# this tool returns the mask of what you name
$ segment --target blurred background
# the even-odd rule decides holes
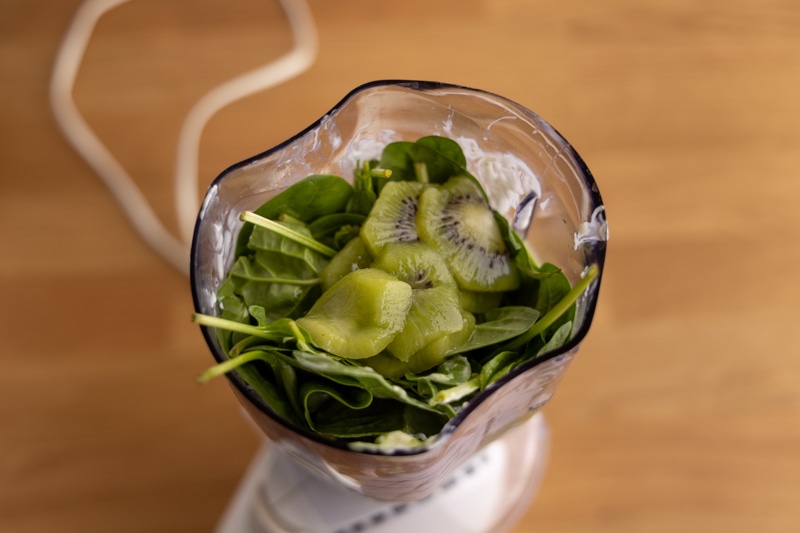
[[[286,83],[227,106],[209,122],[200,143],[199,194],[225,167],[274,146],[314,122],[358,84],[384,78],[435,80],[485,89],[519,102],[547,119],[573,144],[592,170],[605,201],[611,237],[599,306],[591,332],[552,402],[544,409],[553,437],[544,483],[514,532],[800,531],[800,341],[797,334],[800,250],[800,4],[793,0],[632,1],[437,0],[309,0],[318,31],[319,53],[310,69]],[[55,56],[80,0],[0,0],[0,333],[0,528],[4,531],[211,531],[260,443],[223,379],[200,387],[194,378],[213,361],[196,326],[191,323],[192,302],[187,278],[151,250],[137,235],[104,185],[59,132],[47,97]],[[135,0],[110,12],[98,23],[75,84],[74,100],[88,123],[134,179],[168,229],[177,230],[172,183],[177,136],[188,110],[202,95],[225,80],[281,56],[291,48],[291,32],[278,0]]]

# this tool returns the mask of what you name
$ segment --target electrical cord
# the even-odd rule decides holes
[[[78,9],[57,53],[50,84],[50,103],[57,123],[66,139],[105,183],[136,231],[150,247],[175,268],[187,275],[189,271],[189,253],[193,230],[200,203],[197,187],[198,175],[199,144],[203,130],[210,119],[220,110],[235,101],[286,82],[307,70],[315,61],[317,49],[317,36],[312,14],[305,0],[279,0],[287,17],[293,37],[293,49],[277,59],[225,82],[208,92],[191,108],[182,125],[179,136],[174,171],[174,183],[175,207],[178,225],[178,236],[172,234],[160,220],[135,182],[87,124],[73,100],[73,91],[78,72],[96,24],[103,14],[131,0],[86,0]]]

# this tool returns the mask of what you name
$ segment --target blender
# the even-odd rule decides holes
[[[602,200],[593,177],[576,151],[551,125],[526,108],[494,93],[446,83],[385,79],[358,86],[311,126],[279,145],[228,168],[209,186],[196,221],[191,253],[191,286],[196,313],[219,314],[218,290],[233,259],[242,211],[252,210],[306,176],[320,173],[351,177],[360,162],[378,158],[383,145],[437,134],[457,141],[463,150],[470,170],[487,192],[491,205],[526,242],[536,261],[556,264],[574,285],[592,267],[598,275],[578,300],[571,338],[560,348],[518,366],[462,406],[432,442],[424,447],[390,450],[360,449],[296,426],[277,415],[235,372],[225,375],[247,418],[264,437],[264,443],[249,467],[217,528],[220,533],[239,531],[321,533],[418,531],[501,532],[511,527],[533,498],[546,465],[549,437],[541,408],[550,400],[588,332],[597,301],[606,248],[607,228]],[[202,326],[203,335],[217,363],[227,359],[213,328]]]

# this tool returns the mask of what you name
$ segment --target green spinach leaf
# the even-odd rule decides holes
[[[353,192],[353,187],[345,180],[339,176],[327,174],[315,174],[302,179],[275,196],[255,210],[256,214],[272,220],[277,220],[281,214],[285,214],[306,223],[313,221],[322,216],[344,211]],[[241,229],[237,241],[236,256],[246,253],[246,246],[253,228],[252,223],[245,223]]]
[[[518,306],[507,306],[494,309],[486,314],[486,321],[476,325],[474,332],[466,343],[448,352],[448,355],[471,352],[484,348],[495,346],[514,338],[529,330],[536,322],[540,315],[538,311],[530,307]]]
[[[471,364],[467,358],[461,355],[455,355],[446,358],[438,365],[435,371],[422,374],[416,374],[410,373],[406,374],[405,379],[411,385],[415,386],[418,394],[424,398],[432,398],[438,393],[440,389],[462,384],[468,381],[472,374]]]
[[[356,213],[333,213],[335,214],[326,215],[317,219],[308,225],[311,236],[315,239],[339,251],[347,241],[342,242],[337,237],[344,227],[347,230],[353,229],[356,234],[366,217],[364,214]]]
[[[287,214],[297,219],[307,223],[325,215],[344,211],[353,192],[353,186],[340,176],[328,174],[314,174],[297,182],[255,210],[255,213],[265,218],[275,220],[282,214]]]
[[[346,211],[348,213],[367,215],[372,208],[377,198],[377,192],[381,183],[377,179],[390,177],[391,171],[384,171],[377,168],[378,162],[373,160],[365,163],[356,169],[354,173],[354,192],[347,204]]]
[[[331,401],[314,413],[315,427],[319,432],[329,436],[348,439],[358,439],[368,437],[377,437],[399,431],[411,435],[416,435],[424,438],[438,433],[447,421],[447,417],[442,414],[386,400],[375,399],[369,406],[362,409],[355,410],[337,401]]]
[[[520,354],[515,351],[501,351],[490,359],[482,366],[480,374],[480,385],[481,391],[501,377],[508,373],[520,359]]]
[[[392,170],[392,180],[420,181],[440,184],[445,182],[451,177],[459,175],[470,175],[466,168],[466,160],[460,147],[455,141],[441,137],[428,136],[421,139],[416,142],[399,141],[388,144],[384,149],[380,162],[380,167]],[[420,179],[420,165],[424,165],[425,171],[424,177]]]
[[[238,295],[246,306],[270,304],[264,307],[266,319],[271,321],[286,317],[297,317],[307,310],[319,294],[318,279],[319,273],[328,263],[327,257],[305,246],[265,228],[254,226],[248,244],[249,254],[238,258],[231,268],[229,274],[234,294]],[[296,232],[310,236],[308,229],[294,224],[277,223],[286,226],[291,226]]]

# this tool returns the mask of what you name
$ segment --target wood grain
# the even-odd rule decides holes
[[[230,164],[260,152],[306,127],[360,82],[383,78],[430,79],[484,88],[520,102],[548,119],[574,144],[595,174],[607,207],[611,238],[600,304],[589,339],[546,412],[554,444],[543,487],[513,532],[786,532],[800,530],[800,341],[797,334],[800,250],[800,31],[800,4],[784,0],[551,2],[512,0],[464,0],[455,10],[451,3],[416,0],[378,2],[310,0],[319,29],[320,53],[312,69],[286,84],[231,105],[212,120],[201,142],[201,189]],[[4,531],[211,531],[260,442],[222,380],[200,388],[193,380],[211,361],[199,332],[188,320],[192,309],[188,281],[139,240],[100,181],[62,138],[48,106],[48,83],[56,51],[79,0],[4,0],[0,6],[0,275],[2,355],[0,382],[0,528]],[[175,228],[171,183],[176,137],[185,113],[201,94],[233,75],[275,58],[289,48],[290,36],[278,2],[142,0],[124,5],[100,20],[74,93],[88,121],[136,180],[168,227]]]

